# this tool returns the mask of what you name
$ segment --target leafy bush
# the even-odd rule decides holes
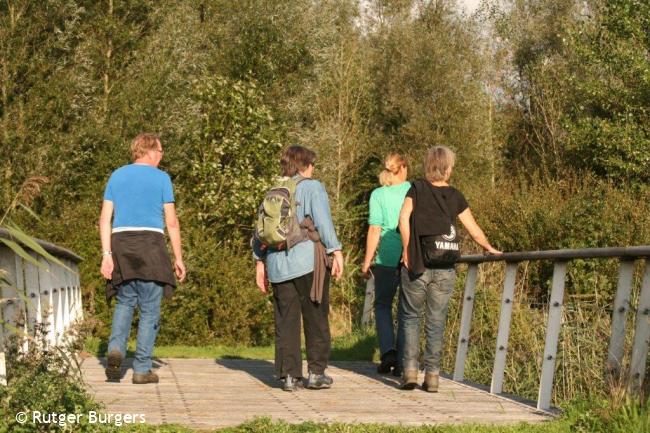
[[[95,402],[85,389],[78,367],[72,355],[68,355],[60,349],[41,350],[36,342],[29,345],[29,350],[25,353],[21,353],[19,340],[16,336],[6,345],[7,377],[7,386],[0,386],[0,432],[10,432],[15,433],[65,430],[61,426],[45,424],[32,424],[30,420],[24,424],[18,423],[15,418],[17,413],[24,412],[31,418],[31,414],[37,411],[48,414],[54,413],[81,414],[100,410],[101,406]],[[80,417],[80,424],[75,424],[75,431],[86,432],[108,431],[110,427],[89,424],[87,417]]]

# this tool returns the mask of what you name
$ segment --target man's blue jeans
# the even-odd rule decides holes
[[[404,339],[404,348],[403,369],[408,370],[417,370],[420,345],[419,333],[420,321],[423,311],[425,315],[425,332],[424,371],[432,373],[438,373],[440,369],[441,358],[445,326],[447,317],[448,304],[455,285],[456,275],[454,269],[428,269],[422,274],[410,277],[407,270],[403,267],[401,272],[402,282],[401,301],[403,310]],[[412,281],[411,277],[417,277]]]
[[[155,282],[138,280],[132,280],[122,284],[119,288],[117,296],[117,303],[114,311],[111,334],[108,346],[108,351],[118,350],[122,355],[126,357],[127,346],[134,310],[137,304],[140,311],[135,357],[133,368],[135,373],[146,373],[152,368],[152,357],[153,349],[159,328],[160,310],[163,289],[161,285]]]
[[[403,331],[402,320],[401,301],[398,301],[397,324],[397,342],[395,338],[394,325],[392,311],[393,300],[400,282],[399,271],[398,267],[391,267],[379,265],[374,265],[372,271],[374,276],[375,292],[374,306],[376,330],[379,342],[380,355],[383,355],[389,351],[397,349],[397,353],[398,365],[401,365],[403,353]]]

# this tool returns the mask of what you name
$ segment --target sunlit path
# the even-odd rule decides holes
[[[104,369],[105,358],[86,358],[81,367],[89,389],[106,407],[106,411],[112,413],[144,413],[148,424],[173,423],[200,429],[207,429],[236,425],[258,416],[264,416],[293,423],[309,421],[327,423],[378,423],[412,425],[430,424],[543,422],[552,418],[549,414],[538,411],[533,407],[442,378],[439,394],[427,393],[421,390],[405,391],[397,389],[397,379],[378,375],[373,364],[366,362],[333,362],[329,370],[335,381],[333,389],[316,391],[304,389],[294,393],[283,392],[273,378],[273,365],[271,361],[248,360],[180,359],[160,359],[156,364],[161,383],[154,385],[131,385],[130,359],[126,364],[129,368],[120,384],[105,382]]]

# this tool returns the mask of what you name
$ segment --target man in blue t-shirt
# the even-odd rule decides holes
[[[108,347],[106,375],[109,381],[119,381],[122,376],[121,364],[125,356],[135,305],[140,309],[136,351],[133,366],[134,372],[132,380],[133,384],[158,383],[158,376],[151,371],[153,350],[159,327],[161,301],[163,293],[169,297],[176,284],[175,275],[181,283],[187,274],[182,257],[180,228],[175,209],[172,183],[168,174],[157,168],[163,156],[163,151],[159,137],[153,134],[141,133],[133,141],[131,147],[133,163],[119,168],[112,173],[106,186],[99,223],[102,248],[101,274],[108,280],[107,299],[116,294],[117,300]],[[175,259],[173,268],[167,251],[164,234],[165,224],[168,231]]]

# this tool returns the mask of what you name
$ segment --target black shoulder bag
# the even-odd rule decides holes
[[[450,228],[449,234],[426,236],[420,238],[421,247],[422,251],[423,263],[426,268],[451,268],[460,258],[460,246],[454,221],[444,200],[441,200],[435,192],[429,187],[432,195],[440,207],[443,213],[449,222]]]

